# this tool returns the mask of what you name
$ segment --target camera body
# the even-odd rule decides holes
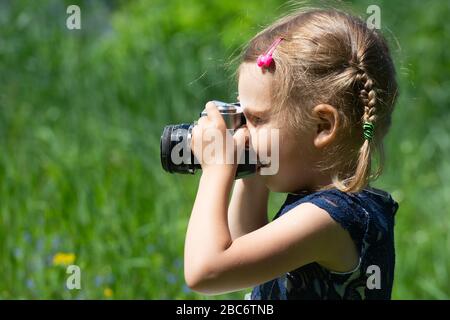
[[[191,150],[192,129],[196,123],[190,124],[178,124],[165,126],[160,141],[160,153],[161,163],[164,170],[170,173],[187,173],[194,174],[196,170],[201,169],[201,165],[195,157]],[[239,103],[228,103],[220,101],[213,101],[217,107],[225,122],[227,129],[235,130],[246,123],[246,120],[242,108]],[[257,164],[250,164],[249,150],[247,148],[244,153],[245,159],[244,163],[239,163],[236,172],[235,180],[256,172]],[[207,116],[205,109],[200,114],[200,116]]]
[[[236,129],[246,123],[246,120],[242,108],[239,103],[227,103],[219,101],[213,101],[223,118],[226,125],[227,129]],[[207,116],[206,110],[204,110],[200,113],[200,117]]]

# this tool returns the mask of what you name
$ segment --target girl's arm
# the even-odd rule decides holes
[[[357,261],[357,252],[354,244],[347,231],[334,221],[326,211],[310,203],[303,203],[262,227],[233,240],[228,225],[228,203],[237,167],[235,164],[202,164],[202,175],[188,227],[185,244],[184,274],[188,286],[193,290],[207,294],[219,294],[248,288],[266,282],[294,269],[312,262],[318,262],[337,271],[352,269]],[[208,118],[202,117],[198,122],[199,127],[193,129],[193,143],[202,139],[201,131],[210,128],[219,130],[225,135],[226,127],[220,114],[214,104],[207,103]],[[193,150],[196,156],[201,153],[203,147],[194,146]]]
[[[262,178],[258,174],[250,177],[239,179],[235,182],[233,191],[228,211],[228,223],[231,235],[233,241],[241,236],[260,228],[268,223],[267,207],[269,196],[269,191],[263,182]]]

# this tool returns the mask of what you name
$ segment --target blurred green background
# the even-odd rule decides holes
[[[182,0],[114,1],[0,0],[0,299],[28,298],[95,299],[242,299],[247,290],[225,295],[205,296],[190,291],[183,281],[183,251],[185,231],[194,200],[199,176],[169,175],[161,169],[159,157],[159,138],[164,125],[193,121],[208,100],[234,101],[237,90],[228,62],[239,53],[243,45],[263,26],[295,7],[294,3],[275,0],[265,1]],[[343,6],[366,18],[366,8],[374,3],[381,7],[382,30],[388,39],[396,62],[401,93],[394,115],[393,126],[386,140],[387,162],[384,175],[373,185],[391,192],[400,205],[396,222],[396,241],[397,257],[393,299],[448,299],[450,295],[450,208],[450,54],[447,47],[450,42],[450,1],[346,1]],[[81,290],[66,290],[66,265],[74,263],[81,267]],[[82,30],[68,30],[66,9],[71,3],[81,6]],[[270,200],[270,216],[274,215],[286,195],[272,194]]]

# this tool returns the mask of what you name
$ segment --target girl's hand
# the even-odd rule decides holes
[[[206,105],[207,116],[202,116],[192,130],[192,139],[191,148],[195,156],[200,162],[203,172],[223,170],[228,170],[234,174],[246,142],[248,139],[248,130],[245,125],[235,131],[233,136],[229,130],[227,130],[225,122],[216,105],[212,102],[208,102]]]

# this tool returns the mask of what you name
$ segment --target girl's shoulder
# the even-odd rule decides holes
[[[364,251],[363,248],[363,242],[372,239],[386,240],[391,238],[392,232],[394,225],[394,217],[399,207],[397,203],[388,192],[371,187],[367,187],[357,193],[349,193],[334,189],[324,190],[311,193],[295,194],[289,193],[284,203],[273,219],[275,219],[289,211],[304,202],[310,202],[323,209],[348,232],[355,242],[360,252]]]
[[[381,214],[387,217],[394,217],[398,209],[399,205],[393,198],[389,192],[369,186],[356,193],[349,193],[341,191],[337,189],[331,189],[319,191],[311,193],[306,192],[299,194],[288,193],[286,199],[275,218],[285,213],[300,204],[306,202],[314,203],[329,213],[338,215],[351,213],[356,214],[360,213],[372,215]]]
[[[290,193],[274,218],[275,219],[304,202],[310,202],[327,211],[329,215],[348,231],[356,246],[359,256],[359,263],[353,270],[346,272],[337,272],[327,269],[318,263],[307,264],[289,272],[284,276],[258,286],[252,292],[252,299],[281,299],[285,298],[292,299],[389,299],[391,294],[395,262],[395,256],[393,226],[393,219],[398,207],[397,203],[388,192],[378,189],[368,187],[357,193],[346,193],[336,189],[325,190],[312,193],[294,194]],[[367,287],[368,269],[378,265],[381,275],[381,290],[372,290]]]

